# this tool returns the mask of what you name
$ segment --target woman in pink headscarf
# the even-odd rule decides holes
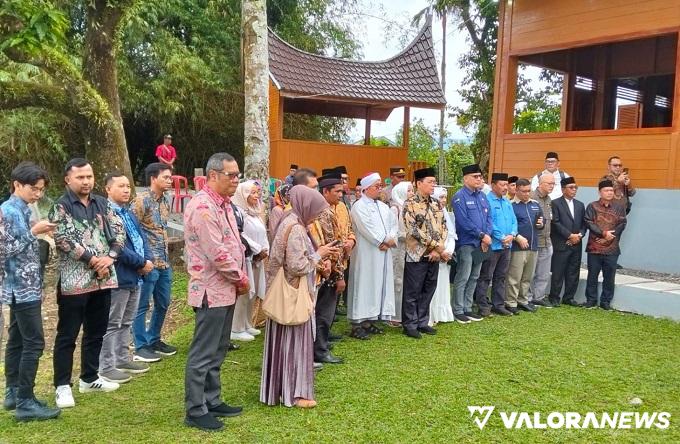
[[[310,408],[315,406],[314,393],[313,349],[314,343],[312,317],[302,325],[288,326],[279,324],[272,320],[267,320],[261,380],[260,401],[269,405],[283,404],[288,407]],[[305,280],[314,300],[316,296],[316,274],[317,264],[331,254],[338,254],[339,250],[328,245],[315,248],[309,236],[306,227],[329,205],[319,192],[302,185],[296,185],[290,191],[291,211],[279,223],[271,245],[270,258],[267,268],[267,289],[282,266],[288,284],[297,287]],[[326,268],[330,269],[330,262],[324,262]]]

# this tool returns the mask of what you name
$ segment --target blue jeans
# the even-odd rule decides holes
[[[453,309],[455,315],[460,315],[472,311],[473,298],[480,273],[482,265],[487,255],[481,252],[480,248],[469,245],[465,245],[456,249],[457,266],[454,280]]]
[[[151,346],[160,340],[162,328],[171,298],[172,269],[169,267],[165,269],[155,269],[145,276],[140,295],[139,306],[136,317],[133,324],[133,331],[135,346],[136,350]],[[149,328],[146,328],[146,315],[149,309],[149,303],[152,296],[154,306]]]

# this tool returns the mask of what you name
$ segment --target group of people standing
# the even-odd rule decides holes
[[[170,208],[164,193],[171,188],[171,167],[164,163],[152,163],[145,171],[151,186],[131,202],[131,187],[127,176],[115,172],[107,174],[103,182],[107,198],[94,193],[95,174],[88,160],[77,158],[69,161],[64,168],[65,192],[50,210],[47,220],[33,220],[31,208],[42,196],[49,182],[48,173],[33,162],[22,162],[11,172],[12,196],[0,206],[0,260],[2,275],[2,303],[10,308],[9,335],[6,348],[4,409],[16,411],[17,420],[53,419],[60,415],[61,409],[75,406],[72,388],[73,358],[77,339],[82,328],[79,392],[111,392],[130,380],[132,375],[148,372],[150,363],[175,354],[177,349],[161,340],[161,333],[171,296],[172,270],[168,253],[167,225]],[[49,254],[49,245],[43,235],[52,235],[58,256],[56,299],[58,312],[53,358],[56,409],[36,399],[33,390],[39,360],[45,345],[41,311],[43,296],[43,273]],[[129,352],[131,339],[134,344],[134,354]],[[153,309],[147,322],[152,300]]]
[[[406,181],[403,167],[390,169],[391,184],[386,189],[378,172],[360,178],[352,194],[346,167],[325,168],[319,178],[313,170],[291,165],[291,173],[275,192],[268,219],[261,197],[262,184],[243,179],[235,158],[226,153],[216,153],[206,162],[206,185],[192,197],[184,212],[185,262],[189,276],[188,303],[195,311],[195,327],[185,369],[185,424],[204,430],[218,430],[224,426],[218,418],[240,415],[243,408],[225,403],[221,396],[220,369],[233,340],[253,340],[265,325],[260,401],[268,405],[315,407],[314,370],[344,361],[330,352],[337,337],[331,331],[339,303],[344,297],[351,338],[365,340],[384,332],[384,321],[415,340],[436,333],[437,322],[471,323],[496,314],[506,316],[535,311],[537,306],[575,305],[583,238],[588,234],[588,307],[610,308],[621,235],[634,190],[618,156],[609,159],[610,174],[598,183],[600,199],[586,206],[576,199],[577,181],[560,170],[557,153],[546,155],[546,169],[529,180],[494,171],[488,187],[477,164],[463,167],[464,185],[451,199],[452,212],[448,212],[446,188],[438,187],[434,168],[415,170],[413,182]],[[130,374],[148,371],[147,364],[177,351],[160,339],[172,278],[167,245],[168,205],[163,193],[171,187],[172,166],[164,162],[151,164],[146,170],[151,186],[130,205],[130,184],[124,175],[112,172],[105,179],[108,200],[92,193],[95,175],[86,159],[73,159],[65,167],[66,192],[50,212],[49,222],[30,223],[28,205],[38,200],[48,183],[47,173],[35,164],[23,163],[12,172],[14,195],[0,207],[0,258],[4,264],[3,303],[10,306],[10,338],[7,349],[5,409],[17,408],[17,419],[47,419],[60,413],[33,397],[34,374],[44,345],[40,307],[42,288],[37,235],[53,231],[60,262],[58,295],[59,317],[54,355],[57,407],[74,406],[70,383],[75,338],[84,327],[80,392],[115,390]],[[302,323],[283,324],[262,314],[272,284],[282,282],[313,299],[313,311]],[[136,350],[131,358],[127,351],[131,326]],[[154,300],[154,312],[149,323],[145,322],[150,298]],[[597,276],[604,272],[603,292],[598,299]]]

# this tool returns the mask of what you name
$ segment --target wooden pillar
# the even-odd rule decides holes
[[[569,98],[571,94],[570,82],[571,74],[569,73],[564,73],[563,78],[563,88],[561,108],[560,123],[560,131],[567,131],[567,126],[569,103]]]
[[[491,150],[489,158],[488,171],[499,171],[503,169],[505,135],[512,133],[514,114],[515,94],[517,78],[517,57],[510,57],[510,37],[512,26],[512,4],[502,0],[499,4],[499,20],[494,90],[494,101],[492,114],[491,137]]]
[[[365,125],[365,132],[364,145],[370,145],[371,127],[371,116],[370,118],[371,111],[370,106],[367,106],[366,110]]]
[[[408,150],[409,146],[410,128],[410,107],[406,106],[405,105],[403,115],[403,130],[402,139],[403,137],[402,144],[403,148]]]
[[[602,46],[598,48],[598,54],[595,61],[595,77],[594,82],[596,86],[595,99],[593,129],[602,129],[605,118],[605,102],[608,95],[606,89],[607,89],[608,63],[608,55],[609,51],[607,46]]]
[[[669,161],[667,171],[667,189],[680,188],[680,178],[676,173],[677,169],[680,165],[680,34],[679,32],[676,53],[675,76],[675,85],[674,98],[672,102],[673,105],[672,130],[670,145]],[[675,180],[678,176],[679,180]]]

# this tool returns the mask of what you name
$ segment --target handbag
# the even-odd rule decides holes
[[[311,318],[314,308],[311,295],[308,288],[307,279],[303,276],[300,281],[297,289],[287,282],[284,272],[284,268],[282,265],[277,272],[270,286],[267,290],[262,306],[262,310],[270,319],[279,324],[291,326],[303,324]],[[287,242],[294,224],[287,230],[286,237],[286,244]]]

